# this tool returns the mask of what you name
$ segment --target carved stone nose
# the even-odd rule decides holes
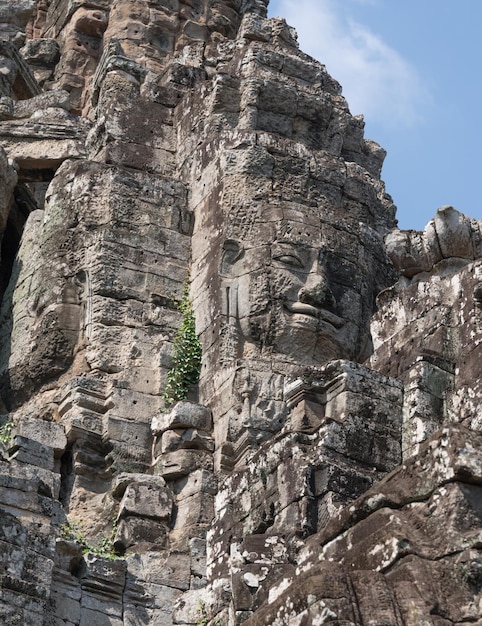
[[[333,308],[335,301],[332,292],[327,281],[324,277],[317,276],[316,278],[308,279],[307,283],[301,288],[298,294],[298,299],[299,301],[309,305],[321,308],[327,307],[328,308]]]

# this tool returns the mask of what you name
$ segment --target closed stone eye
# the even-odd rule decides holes
[[[289,254],[278,255],[273,259],[287,265],[292,267],[301,268],[305,267],[303,263],[299,257]]]

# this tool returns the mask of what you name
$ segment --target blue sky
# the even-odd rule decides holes
[[[451,204],[471,217],[482,219],[482,82],[480,65],[482,61],[482,0],[270,0],[269,17],[280,16],[297,29],[301,49],[325,64],[330,74],[340,82],[352,113],[365,115],[365,136],[378,142],[388,153],[381,176],[398,209],[399,228],[423,229],[440,205]]]

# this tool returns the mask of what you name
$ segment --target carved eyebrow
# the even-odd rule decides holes
[[[296,248],[298,250],[302,250],[305,254],[309,248],[304,241],[291,239],[280,239],[273,242],[272,246],[287,246],[292,248]]]

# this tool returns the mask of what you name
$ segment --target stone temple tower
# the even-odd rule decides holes
[[[267,0],[0,0],[0,624],[39,626],[256,626],[472,624],[481,619],[481,465],[482,223],[442,206],[423,232],[398,230],[394,205],[380,177],[385,151],[364,136],[363,117],[351,115],[340,86],[321,64],[299,50],[294,30],[281,18],[267,18]]]

